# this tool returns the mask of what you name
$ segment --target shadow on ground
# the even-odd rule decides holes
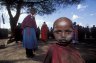
[[[17,60],[0,60],[0,63],[14,63],[27,61],[31,60],[33,59],[19,59]]]

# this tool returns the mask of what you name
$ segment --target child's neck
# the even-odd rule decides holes
[[[59,43],[55,43],[61,46],[65,46],[65,47],[70,45],[72,43],[68,42],[70,43],[63,43],[57,42]]]

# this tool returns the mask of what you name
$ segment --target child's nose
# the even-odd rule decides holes
[[[64,33],[63,31],[61,35],[64,39],[66,36],[65,31]]]

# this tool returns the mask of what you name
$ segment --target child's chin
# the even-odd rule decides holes
[[[72,41],[70,40],[71,41],[67,40],[56,40],[60,43],[62,43],[66,44]]]
[[[63,40],[59,40],[60,43],[67,43],[69,41]]]

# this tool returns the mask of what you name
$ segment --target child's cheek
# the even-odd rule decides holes
[[[70,41],[72,39],[73,35],[71,34],[67,36],[66,39],[66,40]]]

